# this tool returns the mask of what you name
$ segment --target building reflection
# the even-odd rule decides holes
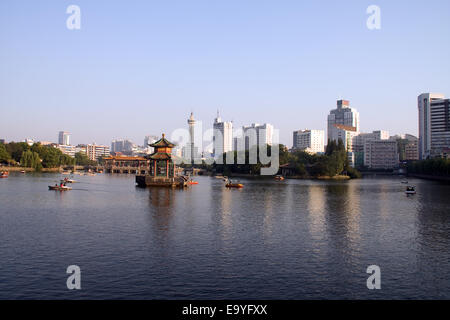
[[[225,188],[221,188],[221,192],[219,192],[220,199],[216,202],[221,205],[218,211],[217,211],[220,215],[220,220],[222,235],[223,240],[230,240],[232,235],[232,223],[233,225],[232,216],[232,201],[233,193],[240,190],[233,190]]]
[[[275,199],[282,199],[285,195],[282,190],[276,190],[276,192],[271,192],[270,187],[264,191],[264,210],[263,221],[265,236],[269,236],[272,232],[272,226],[273,228],[272,220],[274,216],[274,210],[273,204]],[[279,204],[278,208],[282,207]],[[274,194],[277,196],[274,198]]]
[[[370,197],[371,201],[370,204],[371,208],[370,209],[371,211],[380,213],[379,218],[387,221],[392,213],[391,204],[388,197],[392,194],[391,186],[387,183],[379,183],[379,178],[367,178],[367,180],[372,179],[374,180],[374,182],[366,186],[361,187],[365,197]]]
[[[411,201],[415,201],[417,213],[416,218],[416,232],[418,239],[416,239],[419,246],[419,252],[426,253],[420,257],[425,258],[421,263],[428,263],[425,257],[427,255],[431,256],[435,254],[441,259],[446,255],[449,262],[450,260],[450,250],[447,249],[450,247],[450,235],[449,228],[450,224],[449,203],[450,185],[443,184],[436,182],[425,181],[418,185],[418,194],[412,197]]]
[[[167,239],[169,232],[171,221],[172,223],[174,209],[176,200],[176,196],[174,193],[178,191],[170,188],[150,187],[149,190],[149,208],[151,212],[152,221],[151,221],[156,233],[158,239]]]
[[[357,183],[350,182],[343,183],[330,183],[325,186],[326,212],[325,218],[327,233],[334,248],[338,250],[342,256],[349,252],[357,252],[360,246],[360,200],[360,196]]]
[[[318,239],[322,238],[325,233],[325,196],[326,191],[322,185],[311,185],[307,190],[308,196],[308,200],[307,204],[308,208],[308,215],[309,221],[308,225],[310,232],[314,239]]]

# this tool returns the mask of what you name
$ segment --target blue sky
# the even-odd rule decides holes
[[[269,122],[279,129],[282,143],[292,145],[292,131],[300,129],[326,129],[327,114],[339,98],[347,98],[360,113],[362,131],[384,129],[393,133],[417,133],[417,96],[423,92],[440,92],[450,97],[450,19],[450,1],[377,1],[282,1],[247,0],[207,1],[188,0],[178,1],[99,1],[71,0],[38,1],[2,0],[0,4],[0,138],[18,141],[28,137],[43,140],[56,141],[58,130],[71,131],[73,143],[109,143],[114,138],[129,138],[141,145],[146,134],[170,134],[174,129],[187,126],[187,119],[191,110],[206,127],[210,126],[218,108],[224,120],[233,120],[235,125]],[[73,3],[81,8],[81,30],[67,30],[66,25],[66,8]],[[366,9],[373,3],[381,8],[381,30],[368,30]]]

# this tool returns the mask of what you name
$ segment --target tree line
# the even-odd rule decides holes
[[[7,144],[0,144],[0,163],[17,166],[32,168],[38,171],[42,170],[42,168],[54,168],[67,165],[80,165],[84,166],[97,164],[97,162],[89,159],[85,153],[81,152],[76,153],[74,158],[65,154],[60,150],[52,146],[44,146],[39,143],[35,143],[31,146],[24,142],[11,142]]]
[[[311,154],[304,151],[299,151],[289,152],[287,148],[283,145],[279,145],[279,165],[289,164],[289,167],[293,169],[295,176],[307,178],[316,178],[322,176],[326,176],[333,177],[339,175],[347,175],[353,178],[360,178],[361,174],[357,170],[350,166],[345,148],[343,142],[339,138],[338,142],[334,141],[329,141],[326,149],[325,154]],[[203,165],[203,168],[216,171],[225,175],[230,175],[234,173],[239,174],[245,174],[258,175],[263,166],[259,158],[259,147],[255,145],[256,150],[234,151],[223,155],[223,164],[219,164],[215,163],[211,166]],[[255,164],[250,164],[250,154],[257,154],[257,160]],[[226,164],[226,157],[235,159],[232,164]],[[270,158],[272,149],[270,145],[267,145],[267,154]],[[239,165],[236,161],[240,158],[245,159],[245,163]]]
[[[421,174],[431,175],[450,176],[450,159],[437,158],[435,159],[427,159],[427,160],[408,162],[407,167],[408,173],[412,173]]]

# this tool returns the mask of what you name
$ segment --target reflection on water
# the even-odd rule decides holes
[[[154,229],[158,239],[165,241],[167,241],[169,234],[169,230],[171,222],[173,218],[173,210],[176,203],[176,198],[173,194],[174,190],[167,188],[153,188],[149,188],[150,192],[148,193],[150,214],[153,221]]]
[[[307,209],[309,221],[308,222],[309,229],[312,236],[316,241],[322,239],[326,230],[325,227],[325,191],[323,186],[318,185],[314,185],[306,190],[308,190],[308,199],[307,203],[308,207]]]
[[[230,299],[243,298],[268,299],[441,298],[450,299],[450,226],[449,203],[450,186],[427,181],[416,180],[418,195],[407,198],[399,178],[382,178],[337,182],[294,180],[283,181],[261,180],[245,180],[244,190],[226,189],[222,180],[198,176],[199,184],[185,190],[165,188],[135,189],[133,176],[100,175],[93,177],[81,177],[70,192],[49,192],[47,187],[60,177],[50,174],[12,175],[0,183],[0,202],[2,206],[0,217],[0,298],[152,298]],[[78,263],[83,271],[83,291],[68,293],[65,289],[65,266]],[[374,292],[366,289],[366,267],[372,264],[380,265],[382,272],[382,291]]]

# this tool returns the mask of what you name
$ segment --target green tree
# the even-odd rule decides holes
[[[22,158],[21,156],[20,162],[21,166],[26,167],[33,168],[37,171],[40,171],[42,168],[41,160],[39,157],[38,153],[27,150],[28,151],[23,151]]]
[[[15,143],[17,142],[10,142],[5,146],[7,151],[16,162],[19,162],[22,156],[23,152],[30,149],[30,147],[27,143],[23,142]]]
[[[75,159],[71,157],[70,156],[65,154],[61,154],[60,157],[60,165],[74,165],[75,163]]]
[[[46,148],[42,148],[42,154],[41,154],[43,166],[47,168],[54,168],[59,166],[60,164],[60,157],[62,156],[62,152],[58,149],[53,147],[50,147]]]
[[[433,175],[450,176],[450,159],[444,159],[439,158],[435,159],[430,159],[419,161],[409,162],[407,166],[408,173],[424,174],[429,175]]]
[[[97,165],[97,162],[95,161],[90,160],[84,152],[79,152],[75,154],[75,161],[77,165],[83,166],[87,166],[91,165],[92,166]]]
[[[5,145],[4,144],[0,144],[0,163],[7,163],[11,158],[11,156],[6,149]]]

